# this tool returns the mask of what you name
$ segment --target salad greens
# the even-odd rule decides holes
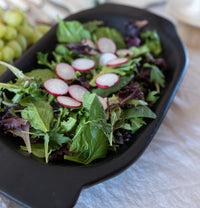
[[[108,151],[116,151],[123,143],[134,139],[134,133],[143,126],[148,123],[150,119],[155,119],[156,115],[151,109],[159,98],[160,93],[165,86],[165,78],[164,71],[166,67],[165,61],[162,57],[162,49],[160,39],[156,31],[145,30],[145,25],[137,23],[139,21],[129,21],[125,26],[125,34],[122,35],[119,31],[104,25],[102,21],[92,21],[84,23],[77,21],[64,21],[59,18],[59,22],[57,30],[57,37],[58,43],[54,51],[47,53],[38,52],[37,57],[40,68],[35,69],[27,73],[24,73],[15,67],[0,61],[0,64],[9,68],[16,75],[16,80],[5,83],[0,83],[0,127],[7,133],[12,133],[16,138],[21,137],[25,145],[21,144],[21,150],[26,151],[40,158],[44,158],[46,162],[52,161],[52,162],[64,159],[86,165],[97,159],[106,158]],[[57,97],[47,90],[44,84],[47,80],[60,78],[56,70],[59,63],[65,63],[71,66],[75,60],[81,58],[94,61],[94,65],[93,69],[84,71],[76,70],[73,80],[64,81],[70,86],[76,84],[87,90],[81,98],[81,104],[77,107],[70,107],[58,102]],[[98,64],[102,53],[98,48],[98,40],[101,38],[107,38],[116,44],[116,50],[121,49],[128,49],[133,52],[132,55],[121,54],[119,57],[125,58],[126,62],[122,64],[118,64],[110,66],[106,64]],[[111,86],[104,88],[98,87],[97,78],[108,73],[114,73],[119,77],[119,81]],[[94,46],[83,44],[82,39],[92,42]]]

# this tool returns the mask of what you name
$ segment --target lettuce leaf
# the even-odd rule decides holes
[[[48,102],[41,100],[36,100],[30,97],[26,97],[26,98],[22,100],[20,104],[23,106],[27,106],[26,107],[25,109],[21,111],[21,115],[23,119],[29,120],[31,126],[36,129],[40,130],[45,133],[49,131],[50,129],[50,124],[54,116],[53,114],[53,110],[51,106]]]

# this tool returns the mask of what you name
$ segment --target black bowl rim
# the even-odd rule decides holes
[[[138,12],[157,19],[161,22],[169,27],[174,39],[179,47],[179,53],[181,60],[177,77],[173,81],[173,83],[169,86],[168,93],[164,96],[156,110],[157,118],[149,124],[142,136],[143,139],[138,139],[136,143],[129,148],[121,155],[95,165],[66,167],[49,164],[48,165],[40,163],[38,161],[25,157],[17,157],[18,152],[14,152],[9,147],[0,141],[0,164],[5,168],[0,174],[0,179],[1,193],[8,196],[24,206],[31,205],[35,206],[33,199],[20,188],[13,188],[13,184],[18,184],[19,181],[15,182],[17,176],[19,177],[23,188],[29,188],[28,184],[32,184],[32,191],[36,190],[36,184],[35,186],[30,175],[35,178],[40,177],[40,182],[43,178],[43,193],[48,190],[51,191],[41,201],[42,206],[46,204],[45,200],[53,194],[53,199],[56,203],[64,205],[66,200],[65,194],[62,194],[60,190],[56,193],[52,192],[53,189],[59,186],[62,191],[66,190],[64,184],[69,184],[71,193],[68,193],[70,203],[68,203],[69,206],[74,204],[80,192],[81,188],[109,178],[119,173],[132,164],[143,152],[151,141],[158,129],[168,110],[185,73],[188,65],[188,57],[187,52],[177,33],[175,26],[169,21],[159,16],[144,10],[128,6],[108,3],[100,6],[71,15],[65,20],[70,20],[79,18],[92,12],[112,11],[113,15],[118,10],[121,14],[125,14],[125,10]],[[26,52],[15,64],[18,68],[24,68],[22,63],[25,59],[27,61],[29,56],[32,56],[40,45],[45,41],[45,38],[55,32],[57,26],[54,26],[50,32]],[[51,178],[57,175],[61,176],[55,181],[50,184]],[[40,194],[36,194],[35,198],[39,200]],[[16,173],[14,178],[11,173]],[[49,206],[53,201],[49,200]],[[5,79],[6,75],[0,79]],[[39,175],[37,170],[41,171]],[[51,171],[49,174],[49,168]]]

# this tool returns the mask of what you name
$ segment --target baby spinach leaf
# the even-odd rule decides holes
[[[118,49],[119,48],[126,48],[126,45],[124,41],[123,37],[116,29],[108,27],[101,27],[97,29],[93,34],[93,38],[95,42],[100,38],[102,37],[106,37],[112,39],[116,44]]]
[[[90,32],[85,29],[84,28],[82,24],[78,21],[74,20],[75,21],[64,21],[59,18],[59,22],[57,30],[57,38],[59,42],[68,43],[80,43],[82,39],[87,38],[87,39],[91,39],[91,35]]]
[[[72,141],[72,143],[69,150],[72,152],[72,156],[65,155],[64,157],[65,159],[73,161],[84,164],[87,164],[91,162],[96,159],[105,157],[108,149],[108,136],[110,135],[111,129],[111,125],[107,123],[106,118],[105,112],[102,105],[96,95],[96,94],[85,93],[83,97],[83,106],[89,113],[88,121],[85,122],[80,125],[77,132]]]
[[[120,77],[120,81],[116,84],[115,85],[108,88],[100,88],[94,89],[91,91],[102,97],[107,97],[112,94],[117,92],[122,88],[124,87],[133,79],[134,75],[128,75],[130,76],[126,76]]]
[[[73,139],[73,141],[70,147],[70,151],[72,152],[72,156],[65,155],[64,157],[65,159],[73,161],[84,164],[88,164],[94,160],[97,159],[105,157],[107,153],[108,147],[108,141],[103,129],[103,126],[98,124],[98,122],[88,122],[82,126],[83,127],[79,129],[79,131]]]
[[[128,119],[140,117],[143,117],[155,119],[156,117],[155,113],[153,113],[153,112],[150,108],[145,105],[140,105],[142,106],[138,106],[134,107],[134,105],[132,108],[125,110],[124,110],[122,118],[124,119]]]

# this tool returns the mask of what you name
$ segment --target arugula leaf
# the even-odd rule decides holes
[[[56,63],[52,61],[50,62],[48,59],[48,55],[50,54],[46,53],[38,52],[37,55],[37,60],[38,64],[47,66],[49,68],[53,70],[55,69]]]
[[[142,66],[148,68],[151,68],[150,81],[151,82],[152,82],[156,81],[160,86],[164,88],[165,86],[165,77],[161,70],[157,67],[157,66],[149,64],[150,63],[146,63]]]
[[[51,106],[48,102],[41,100],[36,100],[30,97],[25,97],[20,103],[21,105],[26,107],[25,109],[21,111],[21,115],[23,119],[29,120],[30,123],[33,128],[38,129],[45,133],[49,131],[50,129],[50,124],[54,116],[53,114],[53,110]]]
[[[61,131],[63,133],[67,133],[71,131],[75,126],[77,122],[77,119],[73,118],[74,117],[69,117],[67,121],[62,121],[60,125]]]
[[[130,130],[132,134],[134,133],[140,128],[144,125],[146,124],[143,120],[142,118],[136,117],[137,118],[132,118],[128,120],[126,119],[119,120],[116,124],[115,130],[116,129],[120,129],[120,128],[128,130]]]
[[[151,54],[156,55],[154,56],[158,56],[162,51],[162,49],[159,36],[155,30],[153,31],[147,31],[143,33],[141,33],[141,37],[145,42],[145,43],[149,49]]]
[[[108,27],[101,27],[97,29],[93,34],[93,38],[96,43],[98,39],[102,37],[106,37],[112,39],[116,44],[118,49],[119,48],[126,48],[126,45],[124,41],[123,37],[116,29]]]
[[[48,133],[49,137],[49,140],[51,144],[51,146],[53,149],[54,151],[57,147],[58,145],[59,147],[68,142],[72,140],[71,139],[63,134],[64,133],[59,133],[58,130],[60,129],[53,129]]]
[[[87,39],[91,39],[91,35],[90,32],[85,29],[84,28],[82,24],[78,21],[74,20],[75,21],[64,21],[59,18],[59,22],[57,30],[57,38],[59,42],[68,43],[80,43],[82,39],[87,38]]]
[[[58,55],[56,56],[60,55],[64,61],[71,64],[74,59],[75,55],[73,51],[69,50],[65,45],[60,44],[56,47],[55,51],[54,56]],[[62,62],[61,60],[60,62]]]
[[[153,104],[155,104],[159,98],[158,93],[157,91],[153,91],[149,92],[146,98],[146,100],[152,103]]]

